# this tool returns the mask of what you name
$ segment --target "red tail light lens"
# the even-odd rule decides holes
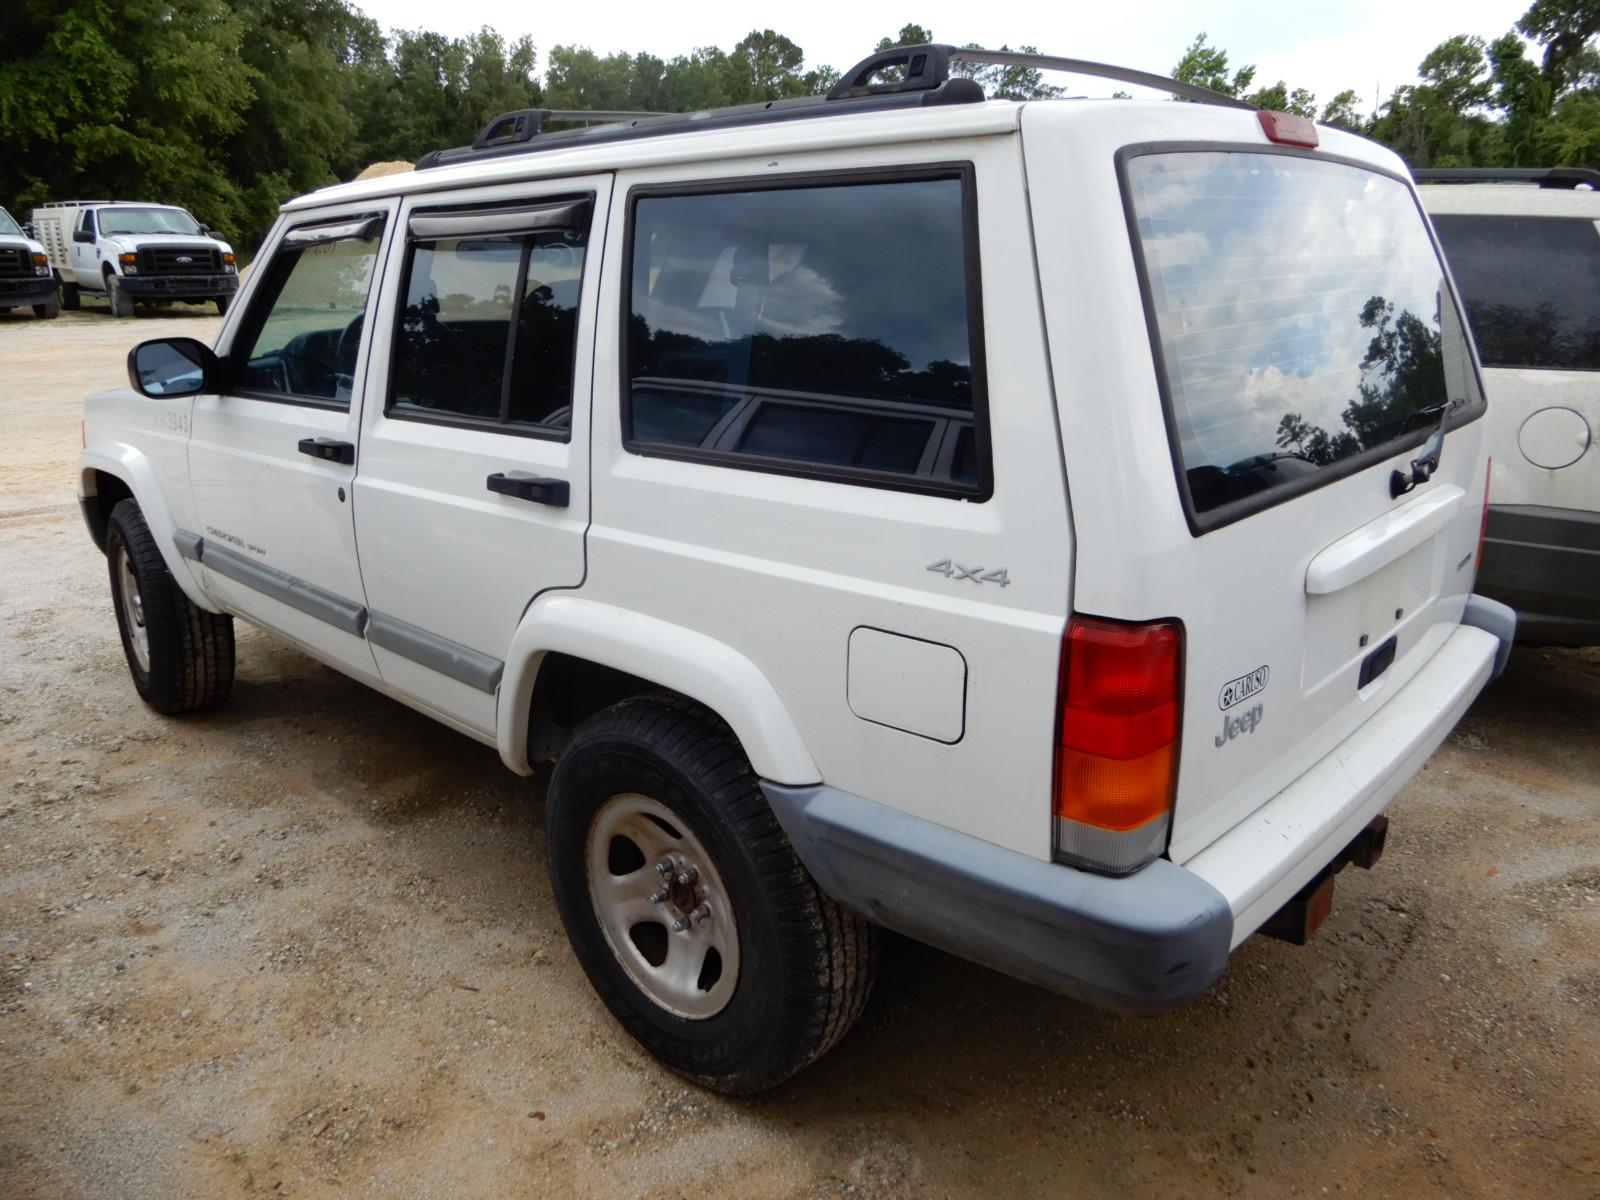
[[[1315,149],[1319,143],[1319,136],[1314,122],[1306,117],[1279,111],[1262,109],[1257,112],[1258,120],[1265,134],[1272,143]]]
[[[1181,630],[1175,621],[1131,624],[1074,616],[1063,641],[1054,794],[1058,856],[1077,865],[1123,874],[1146,863],[1164,848],[1174,791],[1180,708]]]

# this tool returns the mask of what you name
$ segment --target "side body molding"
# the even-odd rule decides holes
[[[188,598],[199,607],[210,612],[221,611],[200,587],[190,568],[190,562],[180,552],[175,540],[178,527],[161,485],[158,471],[141,451],[124,443],[93,444],[79,455],[78,493],[81,499],[95,494],[92,473],[97,470],[120,479],[131,491],[173,577]]]
[[[771,682],[751,660],[729,646],[694,630],[589,599],[558,593],[537,601],[524,615],[508,651],[497,714],[497,738],[502,760],[517,774],[531,774],[527,743],[531,702],[540,667],[547,653],[559,652],[636,675],[683,694],[717,712],[733,728],[759,777],[793,786],[820,782],[820,774],[788,711]]]

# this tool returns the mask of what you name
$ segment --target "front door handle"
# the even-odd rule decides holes
[[[496,472],[487,477],[487,489],[492,492],[557,507],[569,506],[570,484],[564,480],[538,477],[521,472]]]
[[[355,447],[353,443],[325,438],[304,438],[297,443],[299,452],[315,458],[342,464],[349,465],[355,463]]]

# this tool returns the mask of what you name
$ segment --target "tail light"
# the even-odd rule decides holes
[[[1479,536],[1474,566],[1474,574],[1480,570],[1485,548],[1489,507],[1490,481],[1492,477],[1492,456],[1487,459],[1486,466],[1486,477]]]
[[[1175,621],[1133,624],[1074,616],[1064,638],[1059,688],[1054,799],[1057,859],[1074,865],[1111,874],[1129,874],[1161,853],[1166,843],[1176,782],[1182,649],[1181,628]]]

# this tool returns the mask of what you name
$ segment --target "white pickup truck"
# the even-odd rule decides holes
[[[239,284],[234,250],[182,208],[155,204],[82,200],[50,203],[33,209],[32,224],[46,251],[55,282],[59,286],[61,308],[77,310],[82,292],[105,294],[114,316],[133,316],[137,302],[215,303],[219,312],[225,312]]]
[[[60,308],[55,285],[44,250],[4,209],[0,207],[0,314],[15,308],[32,307],[36,316],[42,319],[52,319],[59,315]]]

